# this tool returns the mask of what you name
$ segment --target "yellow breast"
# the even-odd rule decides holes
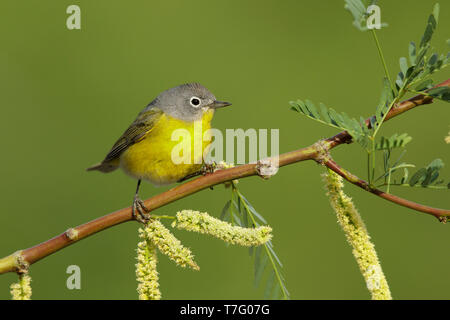
[[[210,109],[204,113],[202,119],[196,121],[190,122],[183,121],[166,115],[162,115],[156,124],[143,140],[131,146],[121,155],[120,162],[120,167],[128,174],[138,179],[144,179],[158,185],[173,183],[200,169],[203,162],[203,154],[207,153],[210,144],[209,137],[206,137],[205,132],[211,128],[211,120],[215,111]]]

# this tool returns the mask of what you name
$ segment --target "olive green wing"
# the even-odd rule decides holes
[[[153,108],[151,109],[142,111],[135,120],[115,143],[102,162],[87,169],[88,171],[93,170],[98,170],[104,172],[109,172],[117,169],[118,163],[114,160],[118,160],[121,154],[132,145],[143,139],[153,128],[156,123],[164,113],[159,108]]]

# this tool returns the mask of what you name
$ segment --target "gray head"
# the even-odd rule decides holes
[[[207,89],[198,83],[188,83],[190,84],[185,84],[169,89],[163,92],[147,106],[146,110],[156,107],[160,109],[170,116],[186,121],[192,121],[200,119],[205,111],[231,105],[230,103],[226,102],[217,101],[214,95]]]

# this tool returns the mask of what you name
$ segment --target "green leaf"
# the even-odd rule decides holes
[[[228,200],[223,208],[221,212],[220,219],[223,220],[226,216],[228,212],[229,214],[230,203],[231,205],[231,200]]]
[[[348,131],[351,136],[357,141],[363,141],[367,138],[363,136],[367,134],[367,130],[363,129],[358,121],[350,117],[344,113],[339,113],[332,108],[328,108],[322,103],[319,104],[320,108],[320,114],[313,102],[307,99],[304,103],[301,99],[296,101],[290,101],[293,110],[303,114],[309,118],[338,129],[344,130]]]
[[[439,4],[435,4],[431,15],[429,16],[425,30],[418,48],[416,46],[412,41],[409,45],[409,61],[411,65],[405,73],[404,70],[404,65],[400,66],[402,71],[400,72],[404,74],[404,78],[399,77],[401,81],[396,81],[396,85],[401,89],[402,88],[409,90],[415,85],[415,91],[422,91],[430,88],[430,82],[422,83],[425,81],[431,81],[427,78],[432,74],[450,65],[450,54],[445,55],[434,53],[429,57],[428,52],[431,47],[431,41],[437,26],[439,14]],[[449,101],[446,95],[442,97],[438,96],[440,98],[445,101]]]
[[[327,108],[323,103],[319,103],[319,106],[321,110],[322,117],[326,123],[331,123],[331,119],[328,113],[328,109]]]
[[[360,126],[363,130],[365,135],[369,136],[369,130],[366,124],[366,120],[361,116],[360,117]]]
[[[388,111],[391,103],[393,99],[393,94],[390,85],[389,81],[385,76],[383,79],[383,88],[381,94],[379,103],[377,107],[375,115],[376,117],[376,122],[372,124],[372,128],[375,129],[382,124],[381,123],[381,122],[384,116]]]
[[[336,112],[333,108],[329,108],[329,110],[328,112],[330,117],[335,124],[340,128],[346,130],[344,129],[349,129],[344,127],[346,126],[343,126],[343,120],[341,115]]]
[[[254,215],[259,219],[261,223],[266,224],[267,224],[267,222],[263,216],[259,214],[245,197],[238,191],[238,194],[241,199],[245,202],[245,206],[250,212],[247,213],[251,213]]]
[[[365,31],[369,29],[365,26],[366,16],[366,8],[364,4],[363,4],[361,0],[345,0],[345,4],[344,8],[349,11],[352,15],[353,17],[353,25],[358,29],[361,31]]]
[[[273,248],[272,242],[270,241],[268,241],[267,244],[266,244],[273,257],[275,258],[277,262],[280,267],[284,267],[283,266],[280,260],[276,254]]]
[[[261,258],[261,256],[262,246],[258,246],[256,249],[255,257],[254,272],[254,283],[255,287],[258,287],[261,281],[262,277],[263,274],[269,260],[268,256],[264,254]],[[258,255],[259,252],[259,257]]]
[[[409,176],[409,172],[407,168],[404,168],[404,174],[401,180],[401,184],[405,184],[407,181]]]
[[[400,69],[404,76],[405,75],[406,75],[408,68],[407,59],[405,57],[401,57],[399,60]]]
[[[404,83],[403,79],[405,79],[405,77],[403,73],[401,72],[399,72],[397,76],[396,83],[395,81],[396,85],[396,90],[398,91],[403,87]]]
[[[439,3],[436,3],[433,8],[433,14],[435,18],[437,24],[439,17],[440,6]]]
[[[266,286],[264,294],[264,299],[268,299],[271,296],[273,288],[273,285],[276,277],[275,272],[273,269],[269,274],[266,284]]]
[[[416,185],[418,183],[422,180],[422,182],[425,178],[427,171],[425,168],[422,168],[420,169],[414,173],[414,174],[411,178],[409,182],[409,185],[412,186]]]
[[[422,91],[431,88],[433,85],[433,80],[431,79],[426,79],[422,81],[417,85],[416,84],[415,91]]]
[[[416,46],[415,42],[410,42],[409,47],[409,60],[411,65],[415,65],[416,63]]]
[[[429,45],[430,42],[437,25],[439,13],[439,8],[440,8],[438,3],[436,3],[433,9],[433,13],[429,16],[426,28],[424,34],[421,39],[420,48],[424,48]]]
[[[404,172],[403,176],[398,184],[395,179],[393,185],[401,186],[418,187],[426,188],[441,189],[447,189],[447,186],[443,185],[444,181],[443,179],[438,179],[440,174],[440,170],[444,167],[444,162],[440,159],[434,159],[427,167],[418,169],[411,177],[408,182],[409,173],[407,168],[415,166],[413,165],[404,163],[397,165],[392,166],[389,173],[393,173],[397,169],[403,168]]]
[[[443,168],[444,166],[444,162],[439,158],[438,158],[434,160],[426,167],[428,168],[437,169],[439,170]]]
[[[285,281],[280,271],[282,265],[280,260],[273,249],[272,243],[269,240],[268,242],[251,250],[250,253],[254,253],[254,271],[255,277],[254,282],[257,287],[260,282],[266,269],[270,269],[268,279],[266,283],[266,291],[268,290],[272,293],[279,295],[280,294],[287,299],[289,298],[289,292],[286,290]],[[230,208],[231,208],[230,213],[238,225],[242,225],[239,215],[244,219],[248,219],[247,225],[251,225],[256,227],[260,225],[258,221],[265,224],[268,222],[259,214],[241,192],[233,184]],[[312,111],[313,105],[310,101],[304,104],[303,110],[314,116]],[[299,102],[293,103],[293,108],[298,111],[301,105]],[[277,281],[277,286],[273,286],[274,281]],[[238,214],[233,214],[234,210],[238,212]],[[273,277],[269,275],[273,273]],[[279,292],[274,292],[275,290]]]
[[[405,133],[399,135],[396,133],[391,136],[391,137],[387,138],[383,136],[379,139],[379,140],[375,145],[375,149],[378,150],[391,150],[395,148],[398,148],[403,147],[412,140],[412,137]]]
[[[437,181],[441,170],[444,166],[444,162],[440,159],[435,159],[425,168],[419,169],[411,178],[409,182],[409,186],[414,186],[420,183],[421,187],[427,187],[438,184],[442,183],[441,181]]]
[[[241,221],[241,220],[238,215],[234,215],[233,218],[235,222],[235,224],[241,227],[244,227]]]
[[[281,291],[280,284],[279,282],[275,282],[274,286],[272,290],[272,292],[271,299],[275,300],[279,300],[280,299],[280,295]]]
[[[450,87],[445,86],[443,87],[439,87],[430,89],[427,93],[434,98],[436,98],[442,100],[446,102],[450,102]]]
[[[432,66],[436,64],[438,60],[438,54],[436,53],[434,53],[430,58],[428,62],[428,65]]]
[[[425,178],[422,182],[421,184],[425,187],[432,184],[432,183],[436,181],[439,176],[439,170],[443,168],[444,164],[442,160],[440,159],[435,159],[428,165],[426,169],[427,171]]]
[[[320,120],[320,116],[313,102],[307,99],[305,102],[306,105],[309,111],[311,116],[316,119]]]

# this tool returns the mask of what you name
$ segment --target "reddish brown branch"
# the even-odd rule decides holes
[[[108,228],[133,219],[130,206],[106,215],[67,231],[53,238],[35,246],[15,253],[0,260],[0,274],[13,271],[20,271],[26,269],[30,265],[51,254],[77,241]],[[175,201],[207,188],[224,182],[251,176],[258,175],[257,164],[248,164],[216,172],[179,185],[167,191],[145,200],[145,204],[151,211]],[[310,146],[283,154],[278,157],[278,162],[280,167],[306,160],[314,160],[323,162],[323,156],[331,149],[342,144],[351,142],[351,135],[344,131],[332,137]],[[432,103],[432,98],[423,95],[419,95],[402,102],[393,107],[384,120],[388,120],[418,106]],[[378,195],[383,198],[401,205],[420,211],[436,215],[437,209],[415,204],[411,202],[380,191],[375,191],[362,187],[366,190]],[[438,212],[438,216],[446,216],[450,215],[449,211],[444,210]],[[450,86],[450,78],[441,84],[437,86]],[[370,119],[366,119],[366,124],[370,124]]]
[[[434,216],[441,221],[447,221],[447,217],[450,216],[450,210],[435,208],[416,203],[385,192],[370,186],[369,183],[359,178],[353,174],[341,167],[332,159],[327,159],[323,164],[341,176],[348,181],[357,186],[369,192],[389,201],[397,204],[417,211],[426,213]]]
[[[421,95],[417,95],[396,105],[394,105],[386,116],[385,121],[386,121],[415,107],[432,103],[433,101],[432,97],[428,96]],[[346,132],[348,131],[342,131],[336,135],[326,140],[330,143],[330,149],[331,149],[343,143],[349,143],[351,140],[351,135]],[[450,79],[447,80],[435,86],[435,87],[439,87],[450,86]],[[366,125],[371,128],[370,121],[374,116],[365,120]]]

